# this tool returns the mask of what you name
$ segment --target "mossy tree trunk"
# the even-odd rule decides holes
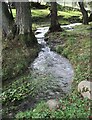
[[[55,2],[51,2],[51,22],[50,29],[49,27],[50,32],[61,31],[62,30],[58,21],[57,12],[57,3]]]
[[[88,13],[84,7],[84,3],[82,2],[78,2],[79,4],[79,6],[83,16],[83,24],[87,25],[88,23]]]
[[[37,43],[37,40],[34,35],[32,31],[32,23],[31,14],[31,10],[30,3],[28,2],[17,2],[15,3],[16,9],[16,21],[17,29],[17,33],[20,37],[20,39],[24,40],[27,46],[29,47]]]

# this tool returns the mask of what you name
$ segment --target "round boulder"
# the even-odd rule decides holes
[[[92,82],[91,81],[83,80],[85,81],[81,81],[78,85],[78,92],[80,92],[83,97],[86,98],[91,99],[92,101]]]
[[[56,99],[51,99],[46,102],[48,103],[46,103],[50,110],[54,110],[58,109],[60,105],[59,101],[55,100]]]

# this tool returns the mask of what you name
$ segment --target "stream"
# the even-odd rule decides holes
[[[38,28],[35,32],[35,35],[38,41],[38,42],[41,46],[41,50],[38,55],[38,56],[29,67],[30,72],[31,74],[28,80],[26,81],[28,82],[27,86],[30,93],[30,96],[28,92],[28,94],[27,98],[25,98],[21,103],[21,101],[17,103],[16,104],[15,106],[11,106],[11,103],[10,105],[11,109],[8,111],[6,115],[7,116],[10,118],[14,117],[16,113],[20,112],[20,110],[23,111],[27,110],[31,108],[33,108],[32,109],[36,107],[36,104],[44,100],[47,101],[51,99],[57,99],[65,97],[70,93],[71,93],[71,88],[73,80],[74,75],[74,71],[72,66],[68,59],[67,59],[61,55],[60,55],[54,51],[49,48],[51,47],[49,47],[44,39],[45,39],[45,34],[48,32],[49,28],[50,27],[40,27],[42,28]],[[60,26],[66,30],[73,30],[75,25],[79,25],[82,23],[76,23],[68,25]],[[6,107],[2,109],[4,109],[7,111],[7,106],[4,106]],[[13,110],[14,109],[16,110]]]
[[[38,94],[36,95],[36,99],[53,99],[63,97],[67,94],[69,94],[71,90],[72,80],[73,82],[74,71],[72,66],[69,60],[53,51],[52,52],[46,43],[44,39],[45,37],[45,33],[47,33],[49,28],[50,27],[40,27],[42,28],[38,28],[35,33],[37,35],[35,35],[37,39],[39,44],[42,46],[41,51],[40,51],[38,56],[31,65],[31,68],[33,72],[33,76],[37,77],[38,79]],[[75,23],[77,24],[73,24],[62,26],[60,27],[65,28],[67,28],[67,30],[73,30],[73,26],[78,25],[80,25],[80,23]],[[39,85],[40,83],[40,87]]]

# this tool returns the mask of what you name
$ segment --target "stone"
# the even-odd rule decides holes
[[[58,95],[59,95],[59,92],[54,92]]]
[[[59,108],[60,104],[57,100],[53,99],[51,99],[46,102],[48,103],[46,103],[50,110],[55,110]]]
[[[86,98],[91,99],[92,101],[92,82],[91,81],[83,80],[85,81],[81,81],[78,85],[78,92],[80,92],[83,97]]]
[[[54,96],[55,94],[56,93],[50,92],[49,91],[49,95]]]

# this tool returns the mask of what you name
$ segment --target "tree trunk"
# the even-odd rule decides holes
[[[88,19],[89,23],[90,22],[92,21],[92,13],[90,13],[90,15]]]
[[[3,32],[3,36],[8,36],[12,31],[12,26],[14,22],[12,14],[10,13],[8,9],[8,5],[4,2],[2,2],[2,20],[3,20],[2,24]]]
[[[11,16],[13,17],[12,9],[11,2],[9,2],[8,5]]]
[[[61,28],[59,22],[58,24],[57,11],[57,3],[55,2],[51,2],[51,24],[50,29],[49,27],[50,32],[61,31]]]
[[[30,3],[28,2],[17,2],[15,3],[16,9],[16,20],[17,30],[17,34],[19,34],[21,39],[25,41],[25,42],[28,47],[38,42],[37,41],[37,40],[34,35],[32,31],[32,23],[31,14]]]
[[[80,7],[81,13],[82,11],[83,19],[83,24],[87,25],[88,23],[88,13],[85,9],[84,7],[84,3],[82,2],[78,2]]]

